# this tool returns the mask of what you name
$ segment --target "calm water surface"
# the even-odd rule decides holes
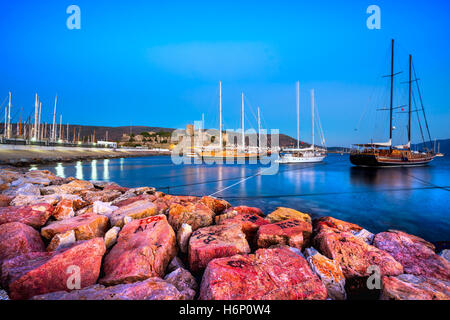
[[[347,155],[329,155],[323,164],[302,164],[281,166],[277,175],[258,175],[261,169],[260,165],[173,165],[170,157],[162,156],[156,157],[98,160],[59,164],[51,166],[40,166],[39,169],[47,169],[63,177],[73,176],[80,179],[112,181],[126,187],[153,186],[167,193],[187,195],[209,195],[217,192],[215,196],[224,198],[234,205],[246,205],[259,207],[268,214],[278,206],[284,206],[310,213],[313,218],[328,215],[358,224],[373,232],[380,232],[390,228],[400,229],[425,238],[430,241],[450,241],[450,161],[448,157],[438,158],[427,167],[370,169],[354,167],[350,163]]]

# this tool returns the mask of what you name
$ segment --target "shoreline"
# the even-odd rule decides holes
[[[141,157],[163,155],[170,155],[169,151],[135,149],[119,149],[97,148],[59,147],[25,146],[0,145],[0,165],[10,165],[16,167],[23,167],[31,165],[38,165],[55,163],[60,162],[71,162],[97,159]]]

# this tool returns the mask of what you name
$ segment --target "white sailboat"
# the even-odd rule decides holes
[[[281,164],[302,163],[313,163],[322,162],[326,155],[325,150],[316,148],[314,144],[315,123],[314,120],[315,105],[314,102],[314,90],[311,90],[311,96],[312,118],[312,145],[308,148],[300,148],[299,125],[299,82],[297,82],[297,148],[284,148],[280,153],[280,158],[275,161]]]

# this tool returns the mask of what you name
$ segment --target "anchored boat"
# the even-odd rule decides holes
[[[430,135],[426,119],[419,87],[414,68],[414,80],[412,80],[412,56],[409,54],[409,80],[408,123],[407,127],[408,133],[408,141],[406,145],[393,146],[393,110],[403,107],[393,107],[394,77],[399,73],[394,73],[394,40],[392,40],[391,51],[391,64],[390,83],[390,106],[388,110],[390,111],[389,136],[389,142],[379,143],[356,144],[350,155],[350,159],[351,163],[358,166],[377,167],[419,166],[427,164],[437,156],[432,150],[428,149],[424,151],[413,151],[411,148],[411,114],[413,111],[411,110],[412,82],[416,83],[421,105],[421,109],[414,110],[414,112],[422,111],[428,134],[430,138]],[[422,133],[422,126],[420,130]]]

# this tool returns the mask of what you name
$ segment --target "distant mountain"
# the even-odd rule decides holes
[[[428,147],[437,152],[439,146],[439,152],[449,155],[450,153],[450,139],[442,139],[440,140],[439,140],[428,142],[416,144],[412,145],[412,149],[417,150],[425,150],[427,146]]]

